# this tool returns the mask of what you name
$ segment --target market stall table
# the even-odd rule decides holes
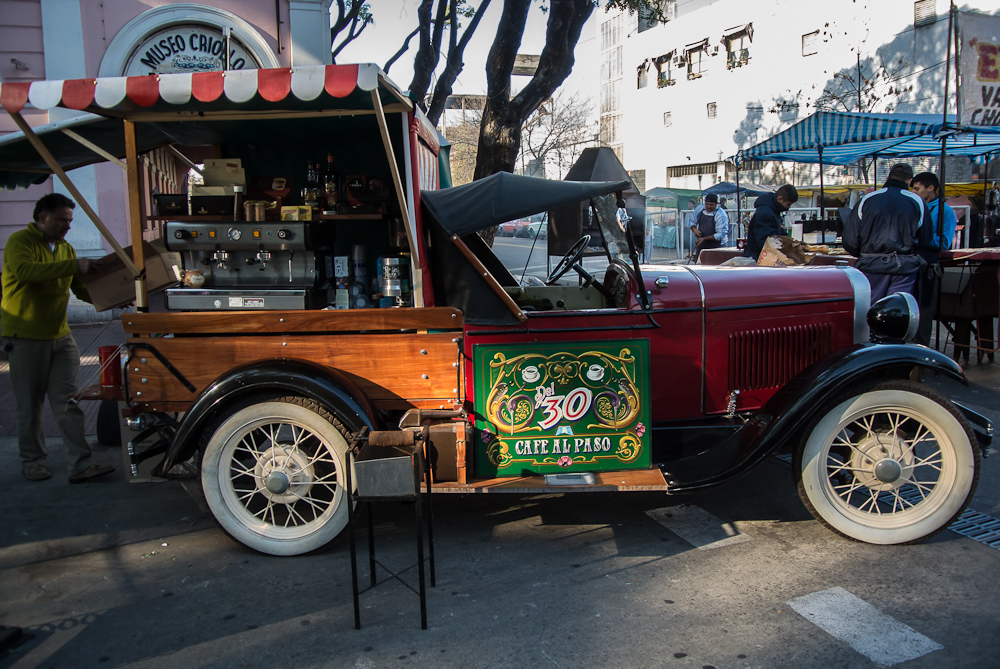
[[[938,257],[946,276],[942,279],[937,319],[954,337],[956,360],[961,354],[968,361],[971,332],[976,332],[977,359],[980,364],[985,356],[993,362],[997,350],[994,332],[994,318],[1000,315],[1000,248],[980,248],[976,249],[959,249],[942,252]]]

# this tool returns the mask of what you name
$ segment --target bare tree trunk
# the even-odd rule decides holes
[[[500,171],[513,171],[521,142],[521,127],[528,118],[565,80],[572,70],[575,59],[573,53],[583,27],[595,7],[590,0],[550,0],[545,45],[540,56],[538,69],[526,87],[515,96],[511,97],[511,74],[526,22],[530,0],[506,0],[497,35],[487,61],[487,99],[483,114],[475,178],[479,179]]]
[[[487,97],[482,119],[474,180],[502,171],[513,172],[520,147],[522,126],[528,118],[564,81],[571,71],[575,61],[573,53],[583,27],[595,7],[590,0],[550,0],[545,45],[540,56],[538,68],[528,85],[512,99],[511,94],[511,75],[525,26],[530,0],[505,0],[500,26],[487,61]],[[481,233],[487,244],[492,244],[497,229],[492,228]]]
[[[474,179],[479,179],[501,171],[513,171],[520,142],[520,122],[512,110],[511,89],[511,74],[524,30],[531,0],[505,0],[497,34],[487,59],[487,97],[483,113]]]
[[[448,0],[439,0],[438,9],[436,19],[432,22],[430,17],[435,0],[422,0],[417,12],[419,23],[419,45],[414,61],[414,74],[409,86],[409,91],[415,98],[416,102],[422,109],[426,110],[424,99],[430,86],[430,81],[439,60],[440,48]]]
[[[451,39],[445,68],[439,77],[433,93],[432,101],[427,113],[428,118],[433,124],[438,125],[446,105],[447,99],[453,91],[454,83],[464,67],[464,51],[476,30],[486,9],[489,5],[491,0],[483,0],[464,32],[461,39],[457,41],[457,32],[458,28],[456,11],[452,10],[451,33]]]

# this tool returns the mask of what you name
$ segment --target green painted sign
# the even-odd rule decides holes
[[[648,468],[650,464],[649,344],[647,340],[613,340],[548,344],[474,345],[477,476],[485,477]]]

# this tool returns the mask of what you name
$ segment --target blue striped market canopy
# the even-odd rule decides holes
[[[817,112],[782,132],[731,157],[738,164],[751,160],[766,160],[845,165],[873,155],[898,157],[936,155],[941,152],[941,138],[947,135],[947,154],[952,155],[980,156],[990,153],[1000,152],[1000,128],[977,126],[955,127],[953,117],[949,117],[949,128],[942,133],[941,115],[923,114]]]

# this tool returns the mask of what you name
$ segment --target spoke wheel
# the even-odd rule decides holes
[[[961,513],[974,493],[979,474],[979,453],[974,436],[961,413],[946,399],[927,387],[907,382],[890,382],[858,389],[833,404],[813,425],[797,454],[795,465],[799,495],[815,517],[832,529],[853,539],[876,544],[918,543],[945,528]]]
[[[237,409],[214,429],[205,448],[201,476],[206,500],[214,516],[225,531],[238,541],[258,551],[273,555],[296,555],[319,549],[334,539],[346,526],[347,514],[344,484],[347,443],[339,421],[316,405],[300,398],[283,398],[278,400],[257,402]]]

